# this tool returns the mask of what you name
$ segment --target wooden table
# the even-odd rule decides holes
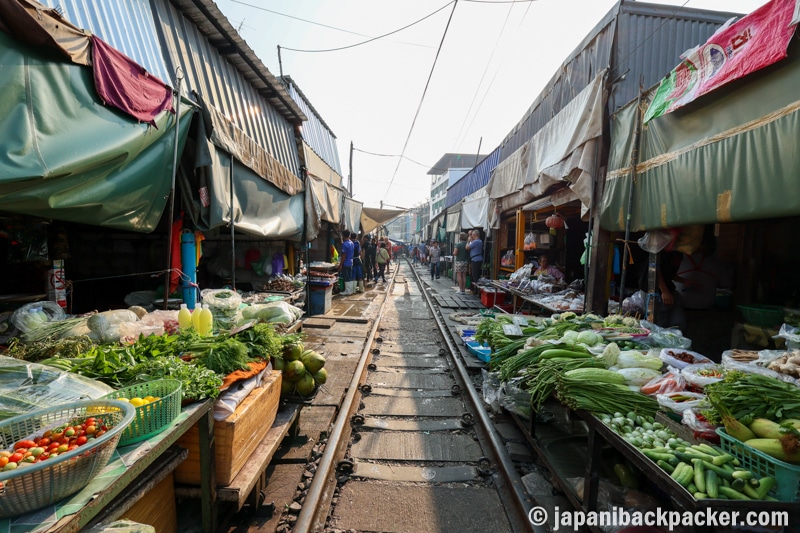
[[[178,438],[196,423],[200,425],[201,444],[208,450],[213,444],[213,399],[185,407],[177,419],[164,431],[146,440],[116,450],[110,464],[117,461],[121,467],[111,473],[96,476],[86,488],[46,509],[34,512],[7,520],[0,520],[0,529],[18,532],[76,532],[91,524],[117,519],[159,481],[168,475],[186,456],[186,452],[174,445]],[[215,521],[213,502],[213,485],[205,482],[201,487],[203,502],[203,532],[212,532]],[[201,459],[208,468],[211,464],[210,455],[201,453]],[[13,521],[13,529],[9,524]]]

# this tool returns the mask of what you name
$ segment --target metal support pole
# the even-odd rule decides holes
[[[229,181],[230,189],[230,226],[231,248],[231,276],[232,290],[236,291],[236,275],[235,270],[236,266],[235,251],[235,232],[234,209],[234,165],[235,163],[234,158],[231,154],[230,163],[230,177]]]
[[[163,309],[167,311],[171,283],[172,271],[172,241],[175,195],[175,188],[177,169],[179,134],[180,106],[181,99],[180,88],[182,79],[180,66],[176,71],[176,88],[174,94],[176,95],[175,116],[175,128],[173,154],[171,184],[168,202],[169,206],[167,228],[167,260],[166,275],[164,283],[164,288]]]
[[[637,115],[631,152],[631,178],[629,186],[629,195],[626,215],[625,228],[625,239],[623,249],[623,255],[621,267],[622,270],[619,289],[620,291],[620,306],[623,300],[627,274],[628,256],[628,242],[630,238],[630,230],[632,217],[634,186],[636,179],[636,166],[638,165],[639,149],[639,142],[641,131],[641,123],[642,117],[641,108],[643,91],[640,85],[640,90],[637,99]]]

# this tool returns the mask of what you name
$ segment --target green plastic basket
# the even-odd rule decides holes
[[[784,308],[780,306],[766,305],[739,305],[738,307],[747,323],[763,327],[772,327],[780,325],[784,319]]]
[[[792,502],[800,501],[800,466],[792,465],[769,456],[755,449],[728,435],[724,428],[717,428],[716,432],[720,436],[722,449],[739,460],[742,466],[760,477],[774,477],[777,485],[770,491],[769,495],[774,497],[781,501]]]
[[[159,433],[168,427],[179,415],[181,410],[182,390],[181,381],[168,379],[161,379],[133,385],[114,391],[104,397],[111,399],[125,398],[129,400],[136,397],[141,398],[152,396],[160,399],[135,408],[135,416],[132,422],[123,432],[118,446],[126,446],[147,439]]]
[[[0,473],[0,517],[13,517],[46,507],[83,489],[103,467],[107,465],[118,444],[119,438],[134,416],[134,407],[119,400],[98,399],[62,404],[0,421],[0,449],[8,449],[19,440],[41,435],[46,430],[72,422],[75,418],[101,417],[109,429],[102,435],[73,450],[37,463]]]

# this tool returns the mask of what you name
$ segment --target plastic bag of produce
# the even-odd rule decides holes
[[[641,393],[652,396],[674,392],[683,391],[686,386],[686,381],[678,369],[669,366],[667,373],[654,378],[639,389]]]
[[[663,328],[646,320],[642,320],[639,326],[650,330],[650,334],[646,337],[639,339],[639,341],[654,347],[670,347],[687,349],[691,347],[691,339],[686,338],[678,328]]]
[[[660,394],[656,396],[659,405],[678,414],[682,414],[686,409],[696,409],[700,410],[709,408],[710,404],[706,398],[705,394],[686,391],[680,391],[664,394]]]
[[[720,381],[724,378],[725,371],[722,366],[712,362],[712,363],[699,364],[689,365],[681,370],[681,374],[688,384],[698,389],[702,389],[706,385]]]
[[[658,370],[654,370],[650,368],[620,368],[615,371],[625,377],[625,384],[640,387],[646,384],[657,377],[661,377],[661,372]]]
[[[800,329],[784,323],[781,326],[778,334],[773,338],[782,338],[785,340],[787,349],[791,351],[792,350],[800,349]]]
[[[716,431],[716,426],[708,422],[700,413],[701,408],[688,408],[683,411],[682,416],[682,424],[691,429],[695,438],[708,440],[713,443],[719,444],[720,438]]]
[[[121,323],[131,323],[139,321],[139,316],[131,310],[125,309],[118,309],[106,311],[92,315],[87,320],[87,325],[91,333],[90,337],[98,339],[104,342],[117,342],[121,339],[120,328]]]
[[[663,365],[663,361],[659,358],[648,354],[645,354],[637,350],[628,350],[620,352],[614,365],[620,368],[646,368],[656,370],[660,376],[660,371]]]
[[[227,330],[231,329],[235,326],[239,308],[242,303],[242,298],[237,292],[227,289],[205,289],[201,293],[203,303],[208,305],[214,317],[214,328],[220,330]]]
[[[49,301],[42,301],[29,303],[16,310],[11,316],[10,320],[22,333],[27,333],[35,329],[48,322],[63,320],[66,316],[65,312],[57,303]]]
[[[0,356],[0,420],[59,404],[80,400],[101,398],[113,391],[111,387],[98,381],[45,365],[22,361],[10,357]]]
[[[660,359],[665,363],[678,369],[682,369],[690,365],[714,363],[713,361],[707,357],[695,352],[683,349],[671,348],[663,348],[659,354]]]
[[[124,519],[121,519],[107,524],[103,523],[96,525],[86,532],[88,533],[157,533],[153,526]]]

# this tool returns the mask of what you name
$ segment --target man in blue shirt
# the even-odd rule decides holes
[[[478,294],[477,282],[480,278],[483,261],[483,244],[480,238],[480,230],[472,230],[470,233],[470,237],[466,247],[469,251],[470,261],[471,287],[470,288],[473,294]]]
[[[354,247],[353,243],[350,239],[351,234],[349,230],[342,231],[342,242],[340,256],[340,274],[344,282],[345,288],[341,295],[345,296],[355,294],[356,283],[353,279],[353,263]]]

